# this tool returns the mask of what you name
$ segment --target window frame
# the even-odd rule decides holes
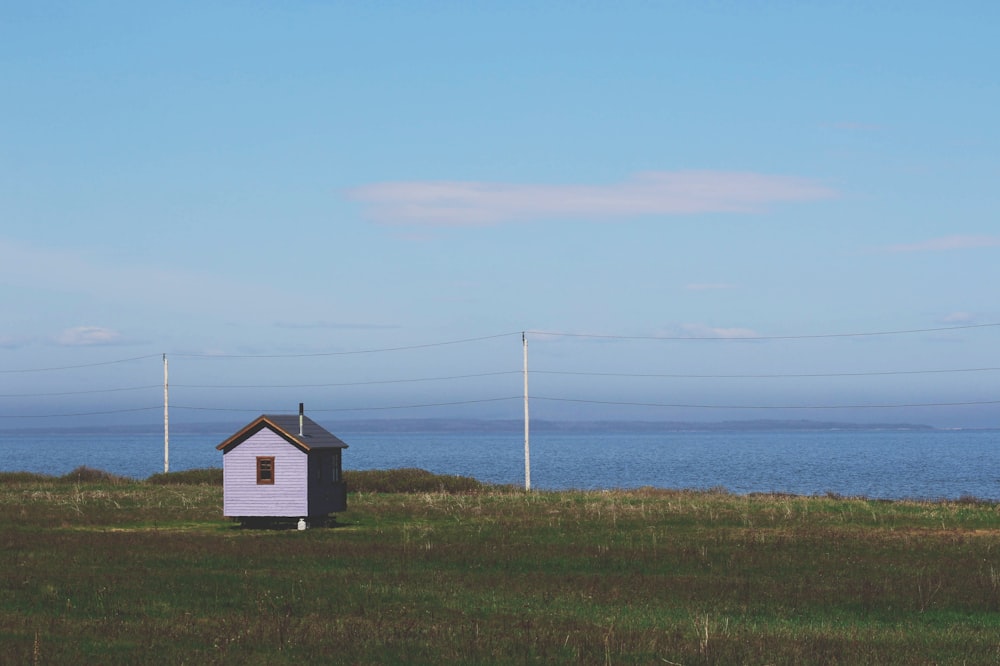
[[[275,456],[256,456],[256,481],[257,485],[274,485],[275,481]],[[269,475],[269,477],[265,477],[262,471]]]

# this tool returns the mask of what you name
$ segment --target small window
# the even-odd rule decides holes
[[[256,457],[257,467],[257,484],[274,484],[274,457]]]

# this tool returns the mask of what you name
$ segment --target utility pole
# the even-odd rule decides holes
[[[169,473],[169,416],[168,373],[168,363],[167,356],[164,352],[163,357],[163,380],[164,402],[164,410],[163,414],[164,422],[164,473]]]
[[[529,408],[528,389],[528,346],[526,334],[522,331],[523,355],[523,372],[524,394],[524,450],[525,472],[525,490],[529,492],[531,487],[530,468]]]

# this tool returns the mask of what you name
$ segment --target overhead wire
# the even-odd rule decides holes
[[[818,378],[970,373],[1000,371],[1000,367],[969,368],[820,373],[707,374],[661,373],[637,373],[547,370],[530,370],[529,375],[544,375],[668,379],[753,379]],[[522,374],[522,369],[443,376],[418,377],[348,382],[281,384],[171,384],[171,388],[200,389],[272,389],[295,388],[329,388],[442,381]],[[0,398],[51,397],[137,391],[163,388],[161,383],[138,386],[67,391],[0,394]]]
[[[287,354],[209,354],[177,353],[170,355],[176,357],[216,359],[283,358],[306,358],[378,353],[403,351],[436,347],[468,343],[500,338],[515,335],[521,335],[521,331],[515,332],[440,342],[392,347],[341,351]]]
[[[93,389],[73,391],[49,392],[37,393],[0,394],[0,398],[46,397],[59,396],[96,394],[118,392],[123,392],[152,389],[155,388],[163,388],[161,383],[156,385],[150,385],[131,387],[97,389]]]
[[[571,371],[531,370],[529,374],[613,377],[640,378],[701,379],[758,379],[781,378],[820,378],[905,375],[930,374],[965,373],[996,371],[1000,371],[1000,367],[983,367],[979,368],[943,369],[935,369],[904,371],[879,371],[857,372],[821,373],[799,373],[733,374],[721,374],[623,373]]]
[[[605,339],[661,341],[686,341],[690,340],[713,341],[755,341],[809,339],[882,336],[951,331],[995,327],[1000,327],[1000,323],[986,323],[944,327],[865,332],[831,333],[823,334],[774,335],[764,336],[760,335],[746,336],[735,335],[731,336],[633,336],[610,334],[597,334],[536,330],[528,330],[526,334],[550,336]]]
[[[531,398],[537,400],[580,403],[625,406],[697,409],[767,410],[819,410],[905,408],[970,406],[1000,404],[1000,400],[949,402],[888,404],[832,405],[718,405],[675,403],[657,403],[582,399],[549,397],[536,395]]]
[[[65,413],[35,414],[14,414],[0,415],[0,418],[29,419],[34,418],[49,418],[89,416],[119,414],[143,411],[162,410],[162,405],[149,407],[127,408],[111,410]]]
[[[515,400],[521,400],[524,396],[508,396],[504,397],[489,398],[455,401],[401,405],[366,407],[320,408],[311,408],[309,412],[336,412],[359,411],[393,410],[462,405]],[[170,408],[175,409],[201,411],[246,412],[259,413],[272,413],[281,410],[258,410],[241,408],[203,407],[176,405]]]
[[[244,385],[210,385],[188,384],[174,384],[173,387],[184,388],[215,389],[261,389],[284,388],[317,388],[363,386],[368,385],[393,384],[453,380],[515,374],[521,374],[520,370],[514,370],[447,376],[364,381],[360,382],[347,382],[308,384]]]
[[[784,340],[897,335],[1000,327],[1000,323],[985,323],[943,327],[841,333],[753,336],[631,336],[615,334],[600,334],[539,330],[533,329],[445,341],[391,347],[338,351],[286,354],[234,354],[175,352],[168,354],[151,354],[91,363],[34,368],[0,369],[0,374],[59,371],[95,367],[160,357],[167,355],[174,357],[214,359],[283,358],[303,358],[393,352],[469,343],[518,335],[530,335],[606,339],[662,341],[695,340],[722,341]]]
[[[98,362],[84,364],[24,369],[6,369],[0,370],[1,374],[44,372],[68,370],[104,366],[154,358],[162,357],[162,354],[150,354],[141,356]]]
[[[725,374],[643,373],[601,372],[551,370],[530,370],[529,375],[555,375],[634,378],[708,379],[824,378],[990,372],[1000,368],[991,367],[843,372]],[[896,335],[978,329],[998,327],[1000,323],[990,323],[944,327],[865,332],[800,335],[718,337],[686,336],[626,336],[530,330],[521,334],[603,339],[661,341],[682,340],[784,340]],[[702,409],[746,409],[751,410],[774,409],[859,409],[913,407],[937,407],[998,404],[1000,401],[935,402],[919,403],[852,405],[730,405],[676,404],[548,397],[533,395],[531,399],[595,404]],[[519,370],[441,376],[306,384],[276,384],[218,385],[174,384],[177,388],[212,389],[275,388],[324,388],[457,380],[461,379],[520,374]],[[468,343],[512,336],[515,332],[430,343],[370,349],[300,354],[172,354],[184,358],[231,359],[269,358],[306,358],[394,352]],[[401,405],[319,409],[313,411],[328,412],[390,410],[472,404],[516,399],[521,396]],[[41,393],[20,393],[0,394],[0,398],[23,398],[111,393],[152,389],[160,385],[140,386]],[[160,357],[159,353],[100,362],[28,369],[5,369],[1,373],[45,372],[98,367]],[[39,418],[111,414],[159,409],[159,407],[140,408],[39,415],[0,415],[0,418]],[[175,406],[171,408],[207,411],[253,411],[242,409]]]

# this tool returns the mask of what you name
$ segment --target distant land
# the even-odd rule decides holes
[[[594,421],[563,421],[531,419],[530,432],[565,433],[613,432],[655,433],[660,432],[705,432],[854,431],[931,431],[939,429],[929,425],[902,423],[862,423],[806,420],[747,420],[712,422],[610,420]],[[321,420],[322,424],[334,432],[383,433],[523,432],[523,420],[457,419],[436,419],[407,419]],[[1,429],[6,433],[29,432],[55,432],[143,434],[162,432],[162,426],[144,425],[79,426],[75,427]],[[238,422],[172,423],[169,432],[179,434],[224,434],[233,432],[253,419]]]
[[[798,420],[758,420],[707,422],[648,421],[618,420],[592,421],[556,421],[531,419],[530,432],[557,432],[576,433],[599,432],[628,432],[737,431],[805,431],[852,430],[907,430],[928,431],[936,429],[928,425],[897,423],[850,423]],[[524,422],[520,420],[428,419],[401,419],[397,420],[376,420],[342,421],[329,425],[345,432],[523,432]]]

